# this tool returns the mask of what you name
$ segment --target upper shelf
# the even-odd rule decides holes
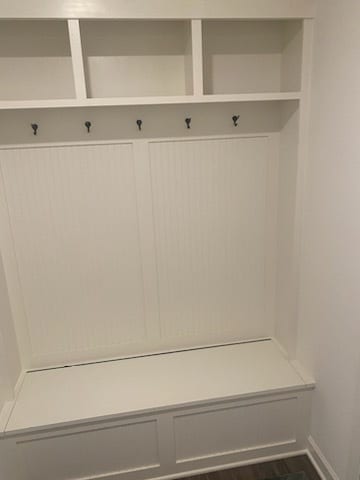
[[[146,19],[183,19],[202,18],[206,19],[227,18],[237,18],[248,19],[259,18],[263,19],[290,18],[311,18],[315,16],[316,0],[230,0],[193,0],[189,1],[179,0],[139,0],[135,1],[123,0],[93,0],[89,2],[74,2],[74,0],[63,0],[59,3],[52,0],[34,0],[30,2],[21,2],[21,9],[18,2],[3,2],[1,13],[3,18],[18,18],[20,13],[21,18],[41,18],[45,19],[56,18],[91,18]]]
[[[0,25],[0,63],[2,74],[0,78],[0,109],[58,108],[115,105],[142,105],[295,100],[301,100],[301,77],[304,21],[298,20],[264,21],[138,20],[71,20],[67,21],[49,20],[13,21],[1,20]]]

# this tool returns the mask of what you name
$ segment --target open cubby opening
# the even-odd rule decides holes
[[[1,20],[0,25],[0,100],[37,100],[74,98],[75,94],[70,46],[67,23],[66,21],[15,21]]]
[[[81,21],[81,30],[88,95],[93,98],[100,97],[180,96],[193,93],[192,76],[191,33],[190,22],[180,21]]]
[[[287,92],[295,92],[301,89],[302,21],[204,21],[203,26],[204,80],[204,88],[205,94],[228,94],[251,93]]]

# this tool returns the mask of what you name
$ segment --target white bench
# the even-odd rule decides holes
[[[305,448],[313,382],[305,379],[287,359],[272,340],[232,345],[27,373],[4,429],[0,443],[0,462],[8,480],[138,479],[177,476],[196,471],[203,471],[246,462],[255,459],[298,452]]]

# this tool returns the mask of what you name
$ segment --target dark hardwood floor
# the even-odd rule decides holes
[[[265,480],[291,473],[304,472],[307,476],[308,480],[321,480],[315,469],[306,455],[294,457],[258,464],[219,471],[206,474],[189,477],[189,480]]]

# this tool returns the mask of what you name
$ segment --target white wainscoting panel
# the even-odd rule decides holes
[[[0,155],[2,208],[4,231],[2,238],[7,280],[25,367],[37,368],[227,342],[273,336],[274,330],[274,289],[276,274],[276,235],[278,138],[275,134],[254,136],[214,137],[164,141],[160,140],[80,145],[32,147],[2,150]]]
[[[158,279],[161,333],[164,338],[215,338],[219,340],[265,336],[272,333],[271,316],[266,310],[266,293],[265,288],[267,244],[266,228],[268,215],[267,200],[270,143],[267,137],[215,139],[150,143],[150,156]]]
[[[266,447],[271,445],[291,443],[296,441],[297,414],[297,400],[295,396],[277,401],[254,401],[250,403],[236,406],[224,407],[212,410],[182,415],[174,418],[174,427],[176,443],[176,458],[179,463],[220,455],[239,453],[244,450]]]
[[[0,471],[6,472],[5,480],[121,480],[144,480],[150,478],[178,478],[217,469],[229,468],[246,463],[304,453],[308,431],[307,427],[311,412],[306,406],[311,402],[311,391],[300,385],[297,391],[271,395],[261,392],[249,398],[230,401],[205,402],[197,407],[185,403],[182,407],[171,409],[155,409],[146,415],[142,414],[104,421],[93,418],[82,424],[60,427],[49,424],[46,429],[31,433],[11,432],[0,439]]]
[[[227,465],[273,455],[283,455],[304,449],[309,429],[311,397],[314,384],[310,378],[306,382],[273,341],[269,340],[142,357],[27,373],[9,415],[4,434],[0,439],[0,478],[6,480],[120,480],[143,480],[147,478],[180,478],[181,474],[202,469],[223,468]]]
[[[77,479],[85,477],[119,473],[142,469],[148,469],[159,466],[158,436],[156,420],[123,425],[107,426],[88,431],[66,433],[66,431],[58,433],[54,432],[52,436],[36,437],[30,440],[20,440],[17,444],[19,457],[27,480],[62,480]]]
[[[104,354],[114,347],[143,339],[146,335],[144,316],[142,271],[139,240],[136,192],[133,159],[133,149],[131,144],[97,145],[7,150],[1,151],[1,164],[21,287],[24,300],[27,325],[23,327],[28,331],[32,359],[38,364],[48,356],[52,358],[57,355],[70,360],[75,352],[86,352],[85,357]]]

